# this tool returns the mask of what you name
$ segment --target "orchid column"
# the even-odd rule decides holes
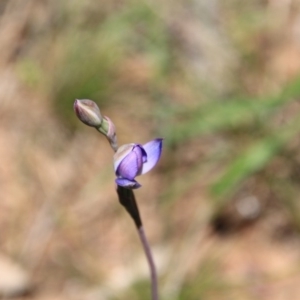
[[[162,151],[162,138],[155,139],[143,145],[134,143],[126,144],[118,148],[115,127],[111,120],[107,116],[102,116],[96,103],[90,100],[85,99],[83,100],[75,100],[74,105],[74,109],[77,116],[84,124],[95,128],[106,137],[115,153],[113,158],[114,164],[116,188],[119,200],[133,219],[137,229],[146,255],[150,270],[151,275],[152,295],[152,300],[158,300],[158,289],[156,269],[149,245],[143,227],[133,190],[142,186],[134,179],[138,176],[146,173],[152,169],[158,162]]]

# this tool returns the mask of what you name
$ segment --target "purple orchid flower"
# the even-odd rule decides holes
[[[114,167],[115,173],[117,177],[115,181],[117,185],[127,188],[131,189],[135,189],[141,187],[141,186],[135,179],[136,176],[144,174],[151,170],[157,163],[161,155],[162,147],[162,139],[158,138],[151,141],[143,145],[133,143],[124,145],[119,148],[118,149],[114,156]]]

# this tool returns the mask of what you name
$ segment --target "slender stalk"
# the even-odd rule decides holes
[[[147,260],[150,269],[151,277],[152,300],[158,300],[158,287],[156,269],[151,251],[148,241],[145,234],[136,200],[133,191],[117,185],[117,192],[119,199],[120,204],[123,205],[132,218],[136,226]]]
[[[155,265],[151,251],[148,241],[145,234],[143,226],[141,226],[137,228],[138,230],[139,236],[143,246],[144,251],[146,255],[147,260],[149,265],[151,276],[151,284],[152,296],[152,300],[157,300],[159,299],[158,295],[158,291],[157,274]]]

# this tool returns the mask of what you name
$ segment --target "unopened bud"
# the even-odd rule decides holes
[[[96,127],[97,128],[101,126],[103,119],[101,115],[100,110],[96,103],[94,101],[86,99],[80,100],[76,99],[74,103],[74,110],[78,118],[85,124],[92,127]]]
[[[101,126],[98,128],[97,129],[106,136],[111,146],[114,150],[115,151],[117,151],[118,148],[117,141],[115,126],[111,119],[106,116],[104,116]]]
[[[99,108],[95,102],[91,100],[86,99],[80,100],[76,99],[74,103],[74,109],[77,116],[83,123],[87,125],[96,128],[101,134],[105,135],[114,151],[116,152],[118,148],[117,144],[117,140],[114,123],[107,117],[102,117]]]

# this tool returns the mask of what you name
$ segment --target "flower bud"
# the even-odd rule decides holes
[[[74,110],[78,118],[85,124],[92,127],[96,127],[97,128],[101,126],[103,119],[101,115],[100,110],[96,103],[91,100],[86,99],[80,100],[76,99],[74,103]]]
[[[118,147],[117,143],[117,139],[115,127],[114,123],[111,120],[111,119],[106,116],[104,116],[104,119],[107,123],[107,129],[106,136],[108,140],[109,141],[111,146],[114,150],[115,151],[117,151]]]

